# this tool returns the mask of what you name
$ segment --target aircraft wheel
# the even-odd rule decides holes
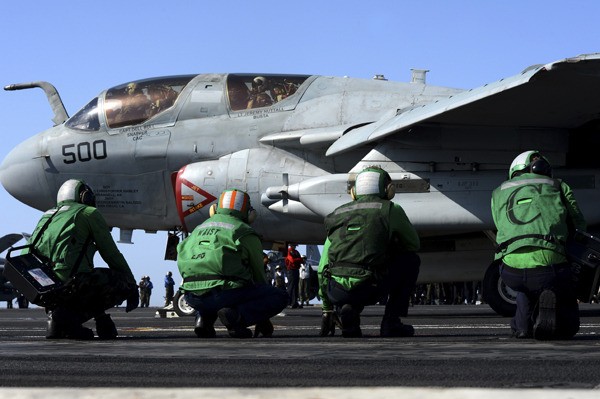
[[[173,309],[179,317],[192,316],[195,314],[195,309],[190,306],[185,299],[184,295],[178,290],[173,297]]]
[[[499,269],[499,263],[493,262],[488,268],[485,274],[483,282],[483,295],[484,299],[495,312],[506,317],[513,317],[516,311],[516,292],[507,286],[501,279]]]

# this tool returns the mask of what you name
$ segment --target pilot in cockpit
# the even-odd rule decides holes
[[[169,86],[161,84],[156,84],[148,86],[147,91],[151,104],[151,111],[150,109],[151,116],[155,115],[167,109],[173,105],[179,94]]]
[[[253,79],[250,100],[248,103],[248,108],[258,108],[273,105],[273,99],[269,93],[271,88],[268,80],[262,76],[258,76]]]
[[[140,123],[151,117],[151,104],[150,99],[146,96],[141,88],[137,84],[132,82],[127,85],[122,91],[113,93],[111,97],[115,100],[117,105],[111,110],[110,114],[107,112],[110,127],[117,127],[131,125]]]

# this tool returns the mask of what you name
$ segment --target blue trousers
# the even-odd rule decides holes
[[[542,266],[531,269],[521,269],[513,268],[502,263],[500,267],[500,275],[505,284],[517,292],[517,306],[516,313],[511,322],[511,328],[516,331],[530,333],[538,313],[538,306],[539,297],[542,291],[548,289],[555,293],[557,301],[557,318],[556,322],[557,326],[556,338],[570,338],[576,334],[580,327],[579,310],[576,295],[574,278],[570,267],[567,263],[547,266]]]
[[[360,313],[365,306],[374,304],[383,299],[387,299],[384,314],[384,318],[394,319],[407,316],[410,296],[414,289],[420,268],[420,257],[414,252],[394,253],[390,260],[385,276],[372,283],[365,284],[355,287],[348,291],[330,278],[327,295],[333,304],[340,307],[346,304],[352,304]]]
[[[185,293],[185,299],[187,303],[199,312],[200,316],[208,320],[216,320],[218,311],[223,308],[233,308],[240,314],[247,327],[263,321],[267,320],[281,312],[288,305],[288,296],[286,292],[268,284],[262,284],[232,289],[214,289],[208,293],[200,296],[190,293]]]

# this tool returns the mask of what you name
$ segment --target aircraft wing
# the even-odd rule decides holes
[[[410,128],[421,124],[449,126],[507,126],[553,128],[573,128],[600,116],[600,52],[565,59],[543,65],[529,67],[519,74],[502,80],[460,93],[438,101],[409,109],[390,118],[349,131],[332,144],[326,152],[328,156],[339,154],[364,145],[378,141],[388,136],[409,131]]]
[[[6,250],[12,246],[17,242],[23,238],[25,236],[22,234],[15,233],[11,234],[8,234],[4,236],[0,237],[0,253],[4,252]]]

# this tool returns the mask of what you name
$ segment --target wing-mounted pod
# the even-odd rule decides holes
[[[425,173],[416,174],[405,172],[393,172],[389,173],[396,188],[396,195],[393,201],[401,205],[415,227],[422,232],[441,231],[440,224],[448,231],[458,232],[483,230],[491,227],[491,215],[489,211],[489,199],[494,185],[501,181],[499,172],[495,172],[461,175],[453,172]],[[289,186],[284,194],[289,200],[287,215],[301,219],[308,210],[322,219],[339,206],[350,201],[349,191],[355,178],[355,174],[333,174],[311,178]],[[267,198],[282,199],[282,187],[269,187],[266,191]],[[284,212],[281,205],[282,200],[268,207],[271,211]],[[295,208],[291,204],[299,204]]]
[[[335,174],[316,177],[291,185],[287,186],[268,187],[266,191],[267,198],[275,200],[278,199],[282,200],[268,207],[273,211],[289,213],[291,216],[306,217],[305,213],[310,213],[317,216],[320,220],[336,208],[350,200],[348,183],[349,175],[345,174]],[[285,204],[283,200],[290,200],[290,204]]]

